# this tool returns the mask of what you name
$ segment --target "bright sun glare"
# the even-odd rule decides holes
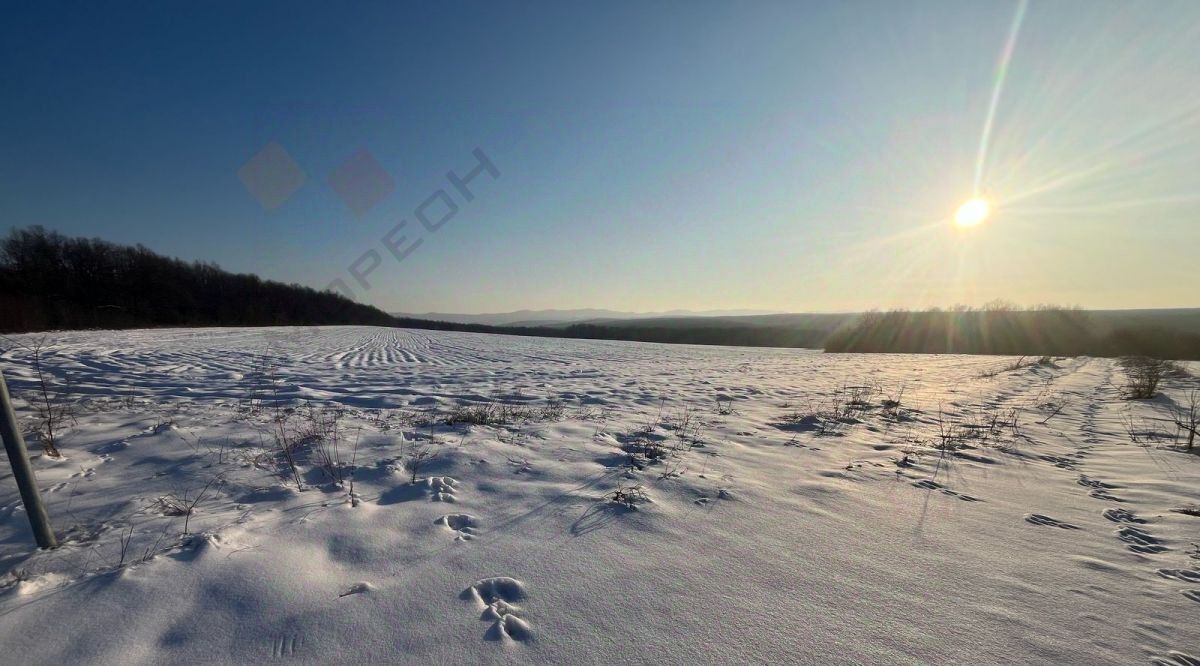
[[[961,227],[968,227],[977,225],[986,220],[990,212],[990,203],[985,199],[976,197],[968,200],[959,207],[954,217],[956,224]]]

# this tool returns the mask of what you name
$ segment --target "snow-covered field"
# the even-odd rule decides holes
[[[1147,431],[1186,393],[1189,380],[1171,379],[1154,402],[1121,399],[1122,372],[1111,360],[1078,358],[995,373],[1014,360],[992,357],[822,354],[816,352],[560,340],[354,327],[60,333],[48,335],[42,361],[76,408],[60,440],[64,459],[36,458],[35,466],[62,548],[37,553],[10,473],[0,478],[0,661],[28,663],[250,663],[274,659],[313,663],[1075,663],[1079,664],[1200,663],[1200,517],[1173,511],[1200,502],[1200,458],[1170,449],[1170,439],[1130,440],[1129,429]],[[30,398],[35,384],[28,346],[40,335],[5,340],[0,361],[14,393]],[[421,451],[432,455],[411,485],[408,464]],[[611,501],[615,490],[646,496],[632,508]],[[290,442],[298,473],[291,473],[278,441]],[[22,399],[18,410],[32,431],[34,412]]]

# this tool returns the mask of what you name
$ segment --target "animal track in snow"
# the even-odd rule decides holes
[[[1089,493],[1091,497],[1102,500],[1121,503],[1127,502],[1125,499],[1115,496],[1100,488],[1096,488]]]
[[[1104,482],[1097,479],[1090,478],[1089,476],[1082,474],[1078,478],[1077,483],[1082,486],[1100,489],[1113,489],[1120,488],[1120,486]]]
[[[922,479],[911,483],[915,487],[930,490],[937,490],[946,495],[956,497],[961,500],[971,502],[977,502],[982,500],[973,496],[953,491],[939,483],[930,479]]]
[[[1067,523],[1058,520],[1041,514],[1027,514],[1024,519],[1028,522],[1036,525],[1058,527],[1064,529],[1069,529],[1074,530],[1079,529],[1077,526]]]
[[[457,499],[456,493],[458,481],[449,476],[440,476],[438,477],[431,477],[426,480],[426,484],[429,488],[431,492],[431,500],[437,502],[455,503]]]
[[[525,599],[527,595],[524,584],[520,581],[509,577],[494,577],[480,580],[465,590],[460,597],[473,600],[482,607],[481,620],[494,622],[485,635],[486,640],[498,640],[509,639],[519,641],[531,640],[532,632],[530,624],[519,616],[520,608],[515,604]]]
[[[1102,516],[1111,521],[1121,523],[1125,523],[1146,524],[1146,520],[1138,517],[1131,511],[1121,508],[1111,508],[1103,511]]]
[[[1182,569],[1160,569],[1156,572],[1160,577],[1191,583],[1200,583],[1200,570]]]
[[[510,458],[507,459],[509,465],[515,468],[514,471],[515,474],[529,473],[533,473],[533,468],[529,460],[525,458]]]
[[[524,584],[519,580],[509,577],[493,577],[480,580],[464,591],[463,596],[473,598],[485,606],[501,601],[512,604],[525,599],[527,594]]]
[[[735,499],[733,495],[728,488],[716,488],[716,498],[720,500],[731,500]],[[701,506],[705,506],[710,503],[711,499],[707,494],[701,494],[698,498],[694,500],[694,503]]]
[[[1157,538],[1140,528],[1132,526],[1124,526],[1117,530],[1117,537],[1128,544],[1127,548],[1135,553],[1154,554],[1170,550]]]
[[[345,590],[339,594],[339,598],[347,597],[352,595],[368,593],[375,589],[371,583],[364,581],[360,581],[350,586]]]
[[[1091,489],[1089,495],[1094,498],[1106,501],[1118,502],[1122,503],[1126,501],[1122,498],[1115,496],[1108,492],[1109,490],[1119,488],[1120,486],[1091,478],[1086,475],[1081,474],[1077,481],[1078,485]]]
[[[1200,666],[1200,658],[1195,657],[1181,652],[1172,650],[1165,655],[1156,657],[1151,663],[1157,666]]]
[[[276,659],[290,657],[294,655],[303,645],[303,635],[292,634],[290,635],[283,635],[275,637],[272,642],[272,657]]]
[[[92,453],[107,457],[110,453],[122,450],[128,448],[131,444],[125,440],[120,440],[98,446],[91,449]]]
[[[468,514],[448,514],[442,516],[435,521],[436,524],[442,525],[455,533],[455,541],[464,541],[473,539],[477,534],[478,522],[476,518]]]
[[[1075,470],[1074,466],[1077,461],[1068,456],[1068,457],[1045,455],[1040,455],[1039,458],[1052,464],[1056,467],[1067,470]]]

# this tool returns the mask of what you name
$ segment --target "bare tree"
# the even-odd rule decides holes
[[[1194,389],[1189,392],[1187,405],[1176,406],[1173,412],[1173,421],[1180,432],[1187,434],[1187,442],[1186,449],[1191,452],[1197,433],[1197,429],[1200,424],[1200,390]]]
[[[413,442],[406,446],[402,452],[402,460],[405,468],[410,474],[410,482],[415,484],[419,473],[419,470],[429,462],[437,458],[439,452],[432,448],[433,440],[419,443]]]
[[[36,384],[33,394],[28,401],[36,416],[36,432],[45,453],[52,457],[62,457],[58,447],[65,423],[74,421],[74,405],[70,398],[70,382],[68,376],[61,385],[52,379],[44,364],[44,351],[47,339],[43,336],[30,345],[22,344],[10,338],[5,338],[9,343],[27,350],[31,355]]]
[[[184,516],[183,534],[188,536],[190,519],[195,512],[196,508],[205,497],[214,484],[219,484],[223,482],[223,474],[218,474],[211,478],[196,495],[192,496],[189,490],[180,495],[171,494],[162,496],[156,499],[155,503],[164,516]]]
[[[1149,399],[1155,396],[1160,382],[1172,366],[1169,362],[1147,357],[1124,357],[1119,362],[1125,373],[1127,379],[1126,383],[1127,395],[1130,399]]]

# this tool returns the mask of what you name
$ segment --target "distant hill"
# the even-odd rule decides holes
[[[761,315],[775,313],[767,310],[717,310],[696,312],[685,310],[675,310],[663,312],[630,312],[605,309],[549,309],[545,310],[521,310],[509,312],[478,314],[466,314],[431,312],[417,314],[411,313],[392,313],[397,317],[468,324],[479,324],[499,326],[559,326],[583,322],[598,323],[623,320],[674,317],[707,317]]]
[[[776,314],[728,315],[653,316],[634,319],[600,319],[577,322],[573,324],[558,324],[553,326],[560,328],[582,324],[619,328],[641,328],[652,327],[670,329],[697,328],[739,329],[778,328],[802,328],[831,332],[859,315],[852,313],[774,313]]]

